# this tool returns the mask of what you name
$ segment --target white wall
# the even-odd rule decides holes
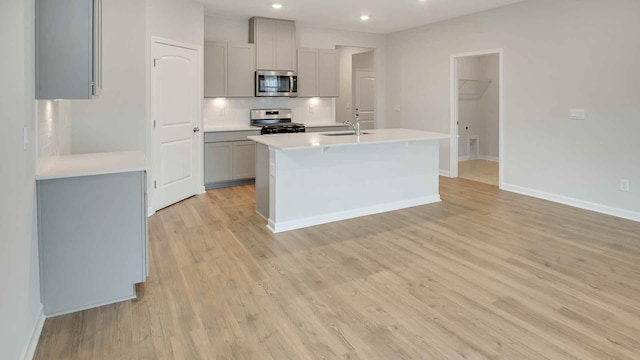
[[[155,37],[199,45],[203,45],[204,33],[204,10],[202,5],[194,1],[188,0],[146,0],[147,6],[147,23],[149,36]]]
[[[504,180],[511,188],[562,196],[573,202],[582,201],[583,205],[640,218],[640,143],[637,139],[640,129],[640,67],[640,48],[629,43],[631,34],[640,33],[640,3],[636,0],[539,0],[525,2],[465,17],[388,35],[387,40],[387,121],[405,127],[450,133],[450,56],[457,53],[496,48],[504,48]],[[570,108],[586,108],[588,117],[586,121],[572,121],[568,120]],[[443,143],[440,162],[442,170],[449,170],[449,143]],[[631,191],[627,193],[618,190],[620,178],[631,179]],[[395,104],[401,105],[401,112],[392,111]]]
[[[298,48],[311,48],[334,49],[338,46],[359,47],[363,48],[376,49],[374,56],[376,72],[383,75],[378,77],[377,104],[379,113],[385,115],[384,88],[384,80],[385,42],[385,35],[337,30],[321,29],[297,22],[296,27],[296,40]],[[207,16],[204,23],[205,41],[224,41],[246,43],[248,42],[249,19],[243,20],[229,19]],[[378,121],[378,127],[384,127],[384,116],[379,116]]]
[[[28,346],[33,333],[38,331],[37,323],[41,315],[35,201],[35,174],[36,170],[34,64],[34,0],[3,0],[0,4],[0,42],[3,46],[3,54],[0,61],[0,119],[3,125],[0,134],[0,162],[3,166],[0,181],[0,259],[0,358],[11,360],[28,356]],[[30,140],[27,150],[23,150],[22,133],[26,126]]]
[[[146,131],[145,124],[145,71],[146,67],[145,36],[145,17],[146,7],[145,0],[110,0],[103,3],[103,90],[98,98],[91,100],[71,100],[70,110],[73,153],[84,153],[137,150],[144,151]]]
[[[470,154],[468,154],[468,140],[470,136],[477,136],[480,142],[479,153],[480,158],[491,159],[497,159],[499,155],[499,54],[475,56],[458,58],[458,79],[489,81],[488,88],[482,83],[466,83],[476,91],[483,91],[480,97],[472,97],[460,96],[458,103],[459,137],[459,151],[458,155],[461,160],[466,160]]]
[[[499,157],[499,54],[491,54],[479,58],[480,64],[480,75],[482,79],[486,79],[491,81],[491,83],[478,103],[478,109],[482,123],[479,129],[479,135],[481,139],[479,151],[481,155],[489,158],[496,159]]]
[[[72,145],[71,140],[70,101],[37,100],[36,105],[37,155],[38,153],[37,166],[38,169],[46,169],[58,156],[63,155],[70,154]]]

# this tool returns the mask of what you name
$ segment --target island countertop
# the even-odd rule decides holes
[[[292,133],[252,136],[247,138],[271,148],[285,151],[323,147],[348,146],[367,144],[389,143],[411,141],[423,141],[448,139],[452,136],[447,134],[407,129],[402,129],[388,129],[362,130],[363,134],[359,138],[354,135],[330,136],[332,134],[343,133],[345,132],[303,133]]]

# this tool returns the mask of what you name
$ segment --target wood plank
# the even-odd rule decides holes
[[[138,299],[68,315],[47,319],[35,359],[540,359],[639,359],[640,351],[640,224],[502,191],[493,186],[462,179],[441,179],[442,203],[333,223],[279,234],[268,232],[265,221],[255,213],[253,186],[211,190],[158,212],[150,220],[150,276],[147,282],[137,286]]]

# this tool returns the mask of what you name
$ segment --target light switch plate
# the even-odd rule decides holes
[[[570,109],[570,119],[573,120],[585,120],[586,118],[586,111],[583,109]]]
[[[27,150],[29,142],[29,136],[28,129],[29,128],[25,127],[23,129],[23,150]]]

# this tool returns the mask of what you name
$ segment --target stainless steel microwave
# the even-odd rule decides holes
[[[297,78],[297,73],[288,71],[256,71],[256,80],[255,84],[256,86],[255,97],[297,97],[298,93]]]

